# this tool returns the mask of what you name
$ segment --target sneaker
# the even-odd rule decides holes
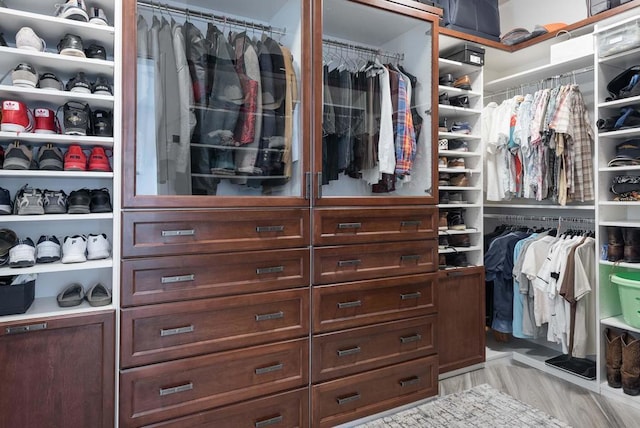
[[[468,152],[469,150],[467,141],[463,140],[459,140],[455,139],[456,140],[450,140],[448,144],[449,150],[456,151]]]
[[[463,213],[463,209],[458,209],[454,210],[450,210],[447,215],[448,229],[451,230],[466,230],[466,226],[464,222]]]
[[[0,129],[1,131],[16,132],[31,132],[33,128],[34,122],[32,117],[32,113],[23,102],[14,100],[6,100],[2,102]]]
[[[445,93],[439,94],[439,104],[442,105],[450,105],[450,102],[448,93],[444,92]]]
[[[439,217],[438,230],[448,230],[448,212],[440,209],[439,213]]]
[[[439,173],[439,177],[438,184],[440,186],[449,186],[450,184],[450,175],[447,173]]]
[[[86,171],[87,167],[87,159],[85,154],[80,146],[75,144],[70,146],[64,156],[64,171]]]
[[[91,84],[86,77],[84,72],[78,72],[75,77],[71,78],[67,83],[65,87],[66,91],[75,92],[88,94],[91,93]]]
[[[113,137],[112,116],[111,111],[100,110],[95,110],[92,115],[92,135],[96,136],[105,137]]]
[[[438,142],[438,149],[442,151],[443,150],[449,150],[449,143],[448,139],[439,139]]]
[[[448,165],[448,168],[457,169],[465,169],[465,162],[464,158],[453,158],[448,161],[447,167]]]
[[[95,44],[91,44],[86,50],[85,48],[85,54],[87,58],[106,60],[107,58],[106,50],[103,46]]]
[[[36,262],[35,254],[36,250],[33,241],[29,238],[24,239],[19,239],[16,245],[9,250],[9,267],[27,267],[34,266]]]
[[[40,237],[36,246],[36,252],[37,256],[36,261],[38,263],[52,263],[60,260],[61,256],[61,248],[60,243],[56,236],[50,235],[44,235]]]
[[[449,132],[449,130],[447,124],[447,118],[445,117],[443,118],[439,118],[439,122],[438,129],[439,132]]]
[[[451,127],[450,132],[456,133],[469,134],[471,133],[471,127],[469,123],[467,122],[454,122],[452,126]]]
[[[98,25],[103,25],[108,26],[109,24],[105,13],[103,9],[95,7],[91,7],[90,10],[89,17],[90,15],[89,22]]]
[[[90,214],[91,195],[90,191],[87,189],[79,189],[71,192],[68,198],[68,214]]]
[[[50,134],[60,134],[60,130],[61,131],[59,122],[53,110],[46,108],[35,108],[34,113],[35,124],[33,133]]]
[[[449,200],[451,204],[459,204],[468,203],[463,198],[462,192],[450,192],[449,195]]]
[[[109,258],[110,254],[110,243],[105,233],[96,235],[90,234],[87,240],[87,260],[93,260],[104,259]]]
[[[105,77],[99,76],[93,84],[91,88],[92,93],[100,95],[113,95],[113,91],[111,86],[108,81]]]
[[[468,187],[470,184],[469,178],[464,174],[454,174],[450,179],[450,183],[452,186],[463,187]]]
[[[35,88],[37,84],[38,80],[38,75],[34,67],[29,64],[25,63],[20,63],[13,69],[11,73],[12,77],[12,82],[14,86],[31,88]]]
[[[455,107],[468,108],[470,108],[470,104],[469,97],[466,95],[458,95],[460,96],[450,97],[448,101],[449,101],[450,105],[451,105]]]
[[[88,163],[88,171],[111,172],[112,170],[109,161],[109,159],[103,147],[97,146],[92,148]]]
[[[69,19],[79,21],[88,22],[89,20],[86,7],[84,0],[67,0],[66,3],[56,5],[55,16],[59,18]]]
[[[67,33],[60,41],[57,46],[58,52],[61,55],[73,56],[85,58],[86,56],[84,52],[83,43],[81,37],[73,34]]]
[[[448,86],[452,86],[455,80],[452,74],[448,73],[444,73],[444,74],[439,75],[439,85]]]
[[[91,190],[90,195],[91,202],[90,203],[90,213],[107,213],[112,212],[112,207],[110,199],[110,195],[108,189],[104,188],[100,189],[95,189]]]
[[[85,136],[89,134],[91,127],[91,110],[88,104],[79,102],[69,101],[63,105],[63,118],[65,134],[68,135],[74,135]]]
[[[449,204],[450,202],[450,193],[446,191],[439,191],[439,203],[442,204]]]
[[[61,150],[57,147],[49,143],[44,146],[40,147],[38,151],[38,159],[39,169],[44,170],[58,171],[62,171],[64,166],[63,161],[63,156]]]
[[[441,168],[447,168],[448,161],[446,157],[439,157],[438,160],[438,167]]]
[[[55,191],[51,190],[46,190],[43,192],[44,206],[44,210],[45,214],[62,214],[67,213],[68,198],[65,192],[62,190]]]
[[[62,252],[62,257],[61,262],[66,264],[67,263],[77,263],[86,261],[86,253],[87,243],[86,238],[82,235],[66,236],[63,241]]]
[[[43,39],[36,34],[32,28],[28,27],[22,27],[16,34],[16,48],[21,49],[38,52],[44,52],[46,48],[46,44]]]
[[[0,215],[10,215],[12,212],[12,204],[11,200],[10,191],[4,188],[0,187]]]
[[[438,248],[440,249],[444,249],[450,246],[449,242],[448,237],[447,235],[440,235],[438,239]]]
[[[3,169],[18,170],[28,170],[31,166],[33,158],[32,150],[30,146],[23,144],[19,141],[15,141],[8,146],[3,164]]]
[[[40,77],[38,84],[38,88],[46,90],[56,90],[63,91],[63,86],[62,81],[53,73],[49,72],[44,72]]]
[[[42,191],[34,188],[29,188],[26,185],[18,191],[15,197],[14,206],[14,214],[21,215],[42,215],[45,213],[44,208],[44,200]]]

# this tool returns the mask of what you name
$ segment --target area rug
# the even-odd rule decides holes
[[[543,428],[571,428],[567,424],[545,413],[493,388],[487,384],[483,384],[463,392],[451,394],[435,400],[358,426],[358,428],[414,428],[418,427],[441,428],[524,428],[528,427]]]

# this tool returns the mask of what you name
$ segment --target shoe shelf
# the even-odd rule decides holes
[[[8,63],[15,65],[25,62],[29,63],[39,71],[54,70],[58,71],[61,70],[83,70],[87,75],[100,74],[107,74],[112,75],[115,65],[114,61],[89,58],[76,57],[47,52],[35,52],[17,48],[0,46],[0,56],[5,64]]]
[[[452,118],[456,117],[468,117],[480,115],[482,113],[480,109],[475,109],[459,107],[448,105],[439,105],[438,108],[440,113],[446,115],[451,115]]]
[[[477,73],[482,69],[477,66],[443,58],[439,58],[438,61],[439,62],[438,67],[440,74],[449,73],[455,76],[460,76],[460,75]]]
[[[20,274],[34,274],[60,272],[100,269],[109,269],[113,267],[113,261],[110,257],[109,259],[95,260],[90,260],[79,263],[68,263],[64,264],[60,262],[37,264],[30,267],[18,268],[4,267],[0,268],[0,276],[8,276]],[[4,317],[0,317],[0,321],[4,321]]]
[[[607,326],[627,330],[636,333],[640,334],[640,329],[633,327],[626,323],[622,315],[601,319],[600,323]]]
[[[0,321],[4,323],[7,322],[28,320],[31,319],[49,317],[57,317],[69,315],[106,311],[115,309],[115,305],[112,304],[98,307],[93,307],[86,301],[77,306],[64,308],[57,305],[56,297],[39,297],[34,299],[33,303],[25,313],[17,315],[6,315],[0,317]]]
[[[109,95],[100,95],[83,93],[66,91],[60,91],[46,90],[35,88],[28,88],[6,85],[0,85],[0,90],[3,94],[11,94],[20,98],[20,100],[35,107],[39,106],[43,103],[50,103],[58,106],[62,106],[68,101],[88,102],[92,109],[113,109],[114,97]],[[6,95],[3,98],[7,98],[10,96]]]
[[[597,170],[600,172],[611,172],[618,173],[626,171],[640,171],[640,165],[635,165],[637,166],[629,166],[607,167],[602,167]]]
[[[440,253],[438,254],[447,254],[456,253],[467,252],[478,251],[483,250],[481,246],[459,247],[457,247],[447,246],[446,248],[439,248],[438,252]]]
[[[470,187],[450,186],[439,186],[439,190],[456,191],[463,191],[461,190],[468,191],[482,191],[482,189],[478,187]]]
[[[640,205],[640,201],[602,201],[598,204],[601,206],[624,207],[639,207]]]
[[[536,204],[524,204],[502,203],[484,203],[484,208],[493,208],[516,209],[543,209],[560,210],[558,211],[566,210],[594,211],[595,205],[591,204],[587,205],[555,205],[538,203]]]
[[[598,138],[602,139],[607,138],[625,138],[634,137],[640,135],[640,127],[634,127],[636,128],[622,129],[620,130],[603,132],[598,134]]]
[[[78,136],[61,134],[19,133],[14,132],[0,131],[0,140],[9,143],[15,140],[19,140],[36,144],[40,144],[53,143],[59,145],[65,145],[78,144],[82,146],[94,146],[113,147],[114,141],[113,137]]]
[[[466,228],[468,229],[460,230],[440,230],[438,234],[441,236],[459,235],[464,234],[477,234],[481,233],[480,231],[474,228]]]
[[[54,214],[32,215],[5,215],[0,217],[0,222],[28,222],[51,221],[73,221],[96,220],[113,220],[113,213],[96,213],[94,214]]]
[[[598,108],[602,109],[611,108],[619,108],[630,105],[635,105],[640,104],[640,96],[636,96],[634,97],[630,97],[612,101],[603,102],[598,104]]]
[[[475,157],[480,157],[481,155],[480,153],[472,152],[457,151],[449,150],[440,150],[438,153],[439,156],[449,157],[453,158],[457,157],[461,157],[465,158],[466,157],[470,158]]]
[[[467,141],[476,140],[481,140],[481,136],[468,134],[449,132],[439,132],[438,135],[439,138],[456,139],[469,140]]]
[[[453,174],[457,173],[478,174],[482,171],[478,169],[462,168],[446,168],[442,167],[437,171],[444,173],[453,173]]]
[[[446,92],[450,96],[466,95],[470,97],[480,97],[483,95],[479,92],[471,90],[467,90],[444,85],[439,85],[438,90],[439,94]]]
[[[103,172],[81,171],[61,171],[39,170],[4,170],[0,169],[0,178],[4,177],[7,178],[11,177],[18,178],[22,177],[27,178],[47,178],[64,179],[68,178],[89,179],[99,179],[112,180],[114,176],[113,172]]]
[[[640,219],[635,221],[631,220],[611,220],[605,221],[601,220],[599,223],[600,226],[608,226],[629,227],[640,227]],[[636,266],[640,267],[640,264]]]
[[[598,63],[601,65],[605,65],[612,64],[616,67],[622,68],[620,72],[629,67],[637,64],[637,59],[640,54],[640,48],[635,48],[627,51],[601,58],[598,58]]]
[[[481,204],[463,203],[454,203],[452,204],[439,204],[438,207],[443,209],[450,208],[479,208],[483,206]]]

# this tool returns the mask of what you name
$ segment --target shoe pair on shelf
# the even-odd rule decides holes
[[[9,145],[1,165],[2,169],[19,170],[38,169],[43,170],[60,171],[64,170],[69,171],[81,171],[110,172],[111,168],[108,157],[104,148],[99,146],[93,147],[88,158],[82,149],[79,145],[71,145],[63,156],[61,149],[51,144],[46,144],[38,149],[37,160],[34,159],[33,151],[30,145],[15,141]]]
[[[450,209],[446,210],[442,209],[439,212],[439,219],[438,228],[440,231],[453,230],[466,230],[466,226],[464,222],[463,213],[464,209]]]
[[[9,250],[9,267],[18,268],[30,267],[36,264],[49,263],[60,261],[65,264],[84,262],[88,260],[94,260],[105,259],[110,256],[110,244],[106,234],[90,235],[86,237],[82,235],[68,236],[64,238],[62,246],[56,236],[50,235],[44,235],[39,238],[37,245],[29,237],[18,240],[16,244]]]
[[[464,75],[456,78],[450,73],[446,73],[439,76],[439,85],[453,87],[466,90],[471,90],[471,80],[468,75]]]
[[[440,173],[439,176],[439,183],[438,181],[439,186],[449,186],[464,187],[468,187],[470,184],[469,178],[463,173],[454,174],[444,173]]]
[[[92,190],[82,189],[71,191],[68,197],[63,190],[42,190],[25,185],[15,194],[15,202],[11,204],[10,192],[6,189],[0,187],[0,214],[31,215],[56,214],[62,214],[66,213],[73,214],[106,213],[112,212],[109,190],[105,188]]]
[[[464,158],[449,158],[442,156],[439,159],[438,164],[439,168],[462,169],[466,168],[465,167],[465,163]]]
[[[71,307],[79,305],[85,300],[92,306],[104,306],[110,304],[112,301],[112,295],[110,290],[100,283],[97,283],[88,289],[86,292],[81,284],[73,283],[64,288],[57,296],[57,302],[60,307]]]

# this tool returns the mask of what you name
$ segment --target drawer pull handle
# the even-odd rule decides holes
[[[420,226],[422,223],[422,221],[417,220],[415,221],[401,221],[401,225],[402,227],[411,226]]]
[[[462,272],[448,272],[447,275],[449,277],[459,277],[464,275],[464,273]]]
[[[279,415],[274,417],[267,419],[255,422],[255,425],[254,423],[255,428],[260,428],[268,426],[277,424],[283,421],[283,416]]]
[[[163,237],[184,236],[194,236],[195,234],[195,229],[186,229],[184,230],[164,230],[162,231],[162,235]]]
[[[361,348],[358,346],[355,347],[350,349],[339,350],[337,351],[337,355],[340,357],[357,354],[361,352]]]
[[[420,341],[422,338],[423,337],[419,334],[417,334],[410,336],[400,337],[400,340],[402,344],[403,344]]]
[[[358,229],[362,227],[362,224],[358,222],[356,223],[339,223],[338,225],[338,229]]]
[[[193,384],[194,383],[190,382],[189,383],[173,387],[164,388],[160,388],[159,393],[160,396],[165,396],[188,391],[193,389]]]
[[[22,326],[11,327],[7,327],[6,329],[6,333],[9,334],[23,333],[41,330],[43,330],[47,328],[47,324],[46,322],[44,323],[40,323]]]
[[[166,329],[161,329],[160,332],[160,336],[163,337],[176,335],[189,333],[193,332],[196,328],[192,325],[181,327]]]
[[[338,262],[338,266],[340,267],[353,266],[357,266],[361,264],[361,260],[359,259],[355,259],[351,260],[342,260]]]
[[[401,261],[418,260],[422,257],[420,256],[422,255],[416,254],[412,255],[402,255],[401,257]]]
[[[361,300],[355,300],[357,301],[343,302],[339,302],[337,305],[339,309],[350,308],[363,306]]]
[[[415,377],[404,380],[402,380],[399,382],[401,387],[404,387],[414,385],[419,383],[420,381],[420,377],[416,376]]]
[[[279,311],[279,312],[267,314],[255,315],[255,320],[258,321],[264,321],[271,320],[280,319],[284,318],[284,313],[283,311]]]
[[[190,282],[195,280],[195,275],[193,274],[189,274],[187,275],[169,276],[165,277],[161,277],[161,282],[162,284],[166,284],[184,282]]]
[[[259,268],[256,269],[256,273],[257,275],[275,273],[280,273],[284,271],[284,266],[273,266],[275,267]]]
[[[401,300],[404,300],[417,299],[421,297],[421,292],[413,292],[415,293],[400,294]]]
[[[342,397],[338,397],[336,402],[340,405],[346,404],[355,401],[360,400],[361,396],[358,392],[354,394],[349,396]]]
[[[258,375],[265,374],[281,370],[285,367],[283,363],[279,363],[274,365],[255,369],[255,374]]]
[[[286,226],[280,225],[282,226],[258,226],[256,227],[256,231],[257,233],[266,232],[280,232],[284,231],[285,227]]]

